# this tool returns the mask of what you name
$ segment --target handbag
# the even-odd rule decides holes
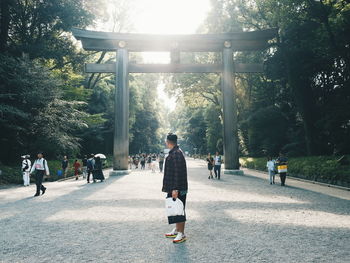
[[[277,166],[278,170],[278,173],[286,173],[287,171],[287,165],[279,165]]]
[[[182,201],[178,198],[175,199],[171,197],[167,198],[165,203],[166,207],[166,212],[168,219],[169,224],[180,223],[178,222],[183,222],[186,220],[185,215],[184,206]]]

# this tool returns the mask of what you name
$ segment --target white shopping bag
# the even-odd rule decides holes
[[[178,198],[174,199],[171,197],[167,198],[166,199],[166,211],[168,218],[169,225],[170,224],[182,222],[183,222],[186,220],[183,202]]]

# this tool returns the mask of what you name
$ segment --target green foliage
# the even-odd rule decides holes
[[[71,153],[78,152],[79,148],[79,140],[74,134],[87,126],[81,119],[87,115],[79,110],[81,103],[73,101],[70,102],[62,100],[61,84],[60,79],[56,78],[47,68],[34,61],[21,60],[2,55],[0,59],[0,93],[2,94],[0,98],[1,124],[0,137],[2,148],[0,153],[2,161],[10,161],[27,152],[33,153],[39,149],[44,150],[50,157],[65,152]]]

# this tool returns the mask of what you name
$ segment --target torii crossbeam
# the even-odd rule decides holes
[[[72,29],[74,38],[81,40],[84,50],[117,52],[117,58],[116,63],[106,64],[85,64],[86,73],[116,73],[115,122],[114,145],[113,174],[122,174],[128,172],[129,139],[129,98],[128,73],[221,73],[222,80],[224,144],[225,173],[236,174],[242,173],[239,169],[239,160],[237,126],[237,109],[235,101],[236,97],[234,79],[234,73],[252,73],[263,72],[263,66],[259,64],[244,64],[234,63],[233,56],[233,51],[249,51],[262,50],[268,48],[268,41],[276,36],[278,30],[272,29],[259,31],[217,34],[168,35],[133,34],[101,32],[76,29]],[[149,51],[167,51],[171,53],[171,64],[143,64],[129,63],[128,52],[146,52]],[[180,52],[221,52],[223,57],[222,64],[180,64]]]

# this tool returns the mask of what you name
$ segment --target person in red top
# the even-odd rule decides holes
[[[81,166],[79,162],[77,161],[79,160],[75,160],[74,165],[73,163],[74,171],[74,175],[76,176],[76,180],[78,180],[79,174],[79,170]]]

